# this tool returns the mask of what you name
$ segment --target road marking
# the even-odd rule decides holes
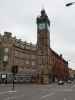
[[[14,97],[8,97],[3,100],[12,100],[16,99],[15,95]]]
[[[64,100],[67,100],[65,97]]]
[[[17,92],[14,90],[10,90],[12,91],[7,91],[10,93]]]
[[[49,96],[52,96],[56,93],[53,92],[51,93],[43,96],[39,99],[43,99]]]
[[[14,96],[5,98],[4,100],[12,100],[17,99],[25,96],[24,95],[23,93],[22,95]]]
[[[1,95],[8,93],[13,93],[17,91],[3,91],[5,92],[0,92],[0,96]]]

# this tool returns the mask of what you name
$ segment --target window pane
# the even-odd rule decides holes
[[[5,48],[4,51],[6,53],[8,53],[8,48]]]

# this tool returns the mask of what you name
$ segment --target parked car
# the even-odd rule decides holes
[[[64,83],[64,81],[60,80],[58,81],[58,85],[63,85]]]
[[[73,82],[70,80],[68,80],[67,83],[71,84]]]

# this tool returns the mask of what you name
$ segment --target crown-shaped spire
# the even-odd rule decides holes
[[[41,16],[46,15],[46,14],[44,7],[41,11]]]

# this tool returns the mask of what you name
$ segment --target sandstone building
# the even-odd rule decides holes
[[[32,74],[38,81],[39,82],[48,83],[56,78],[63,79],[68,76],[68,62],[61,56],[63,55],[58,55],[55,51],[50,48],[50,32],[49,30],[50,26],[50,22],[46,13],[45,10],[41,10],[41,14],[38,18],[37,16],[36,22],[37,26],[37,42],[34,46],[32,43],[28,43],[23,41],[20,40],[22,39],[17,39],[16,37],[12,37],[12,33],[8,32],[4,32],[4,35],[0,35],[0,72],[11,72],[11,70],[12,66],[16,65],[18,70],[18,73],[23,73],[27,72],[32,73]]]

